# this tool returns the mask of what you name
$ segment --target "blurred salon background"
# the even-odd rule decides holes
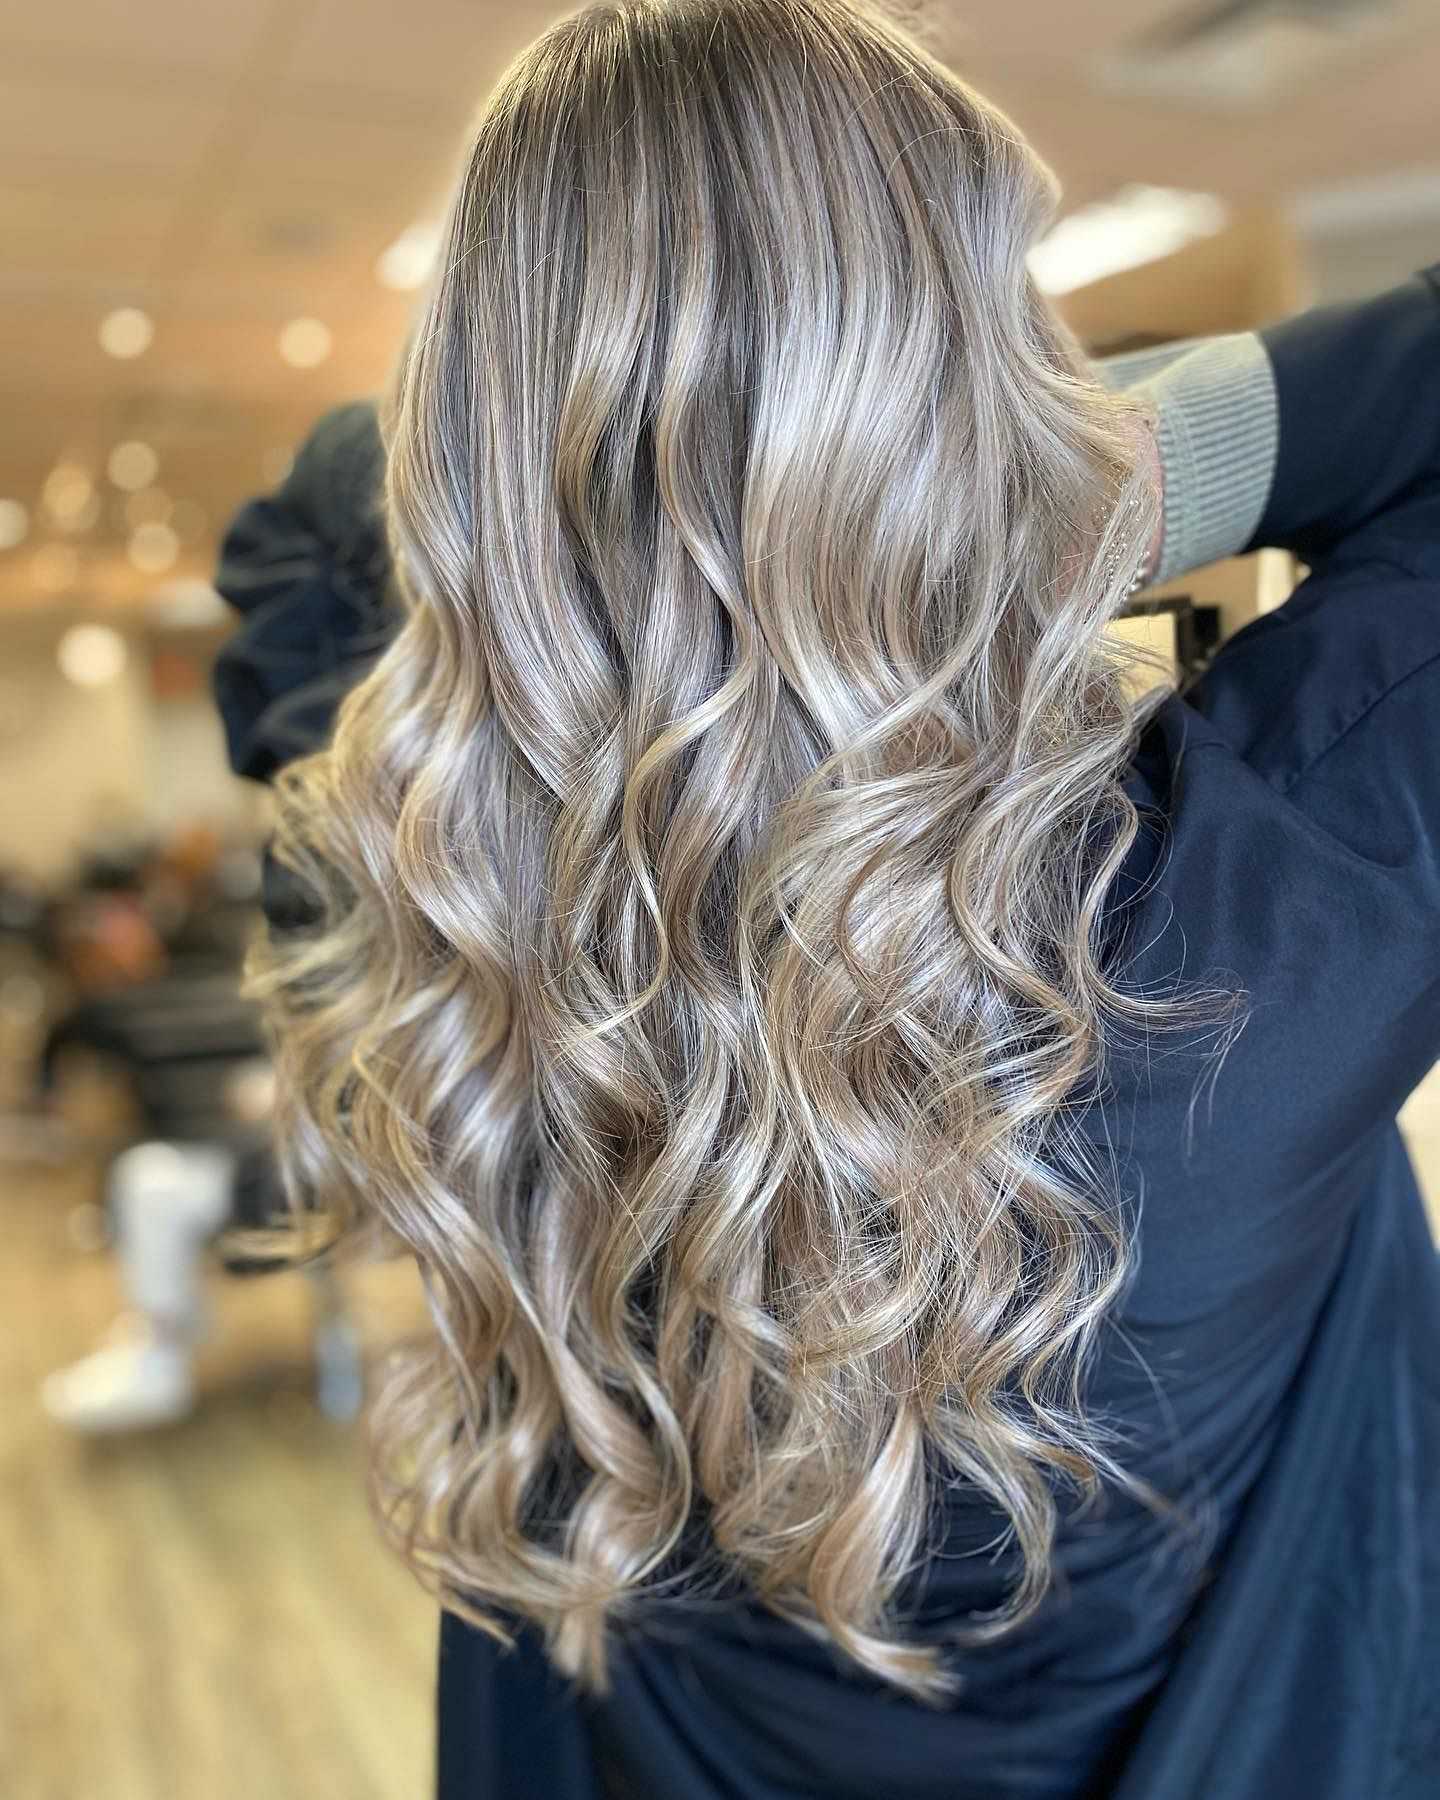
[[[231,772],[210,673],[235,619],[214,586],[221,539],[240,508],[282,486],[297,448],[323,413],[381,391],[433,253],[436,223],[468,120],[509,58],[563,9],[483,0],[7,0],[0,12],[0,1322],[0,1793],[16,1800],[406,1800],[430,1791],[433,1605],[380,1547],[363,1496],[360,1413],[379,1356],[425,1318],[413,1276],[400,1264],[288,1269],[240,1233],[270,1216],[264,1145],[270,1090],[263,1044],[237,978],[257,909],[268,792]],[[1035,254],[1035,274],[1094,354],[1264,323],[1311,303],[1374,292],[1440,255],[1440,7],[1430,0],[940,0],[903,13],[941,56],[1017,117],[1065,181],[1063,216]],[[1285,599],[1300,571],[1270,552],[1139,597],[1116,628],[1149,644],[1164,679],[1182,680],[1248,620]],[[1440,1203],[1440,1080],[1431,1079],[1402,1118],[1430,1193]]]

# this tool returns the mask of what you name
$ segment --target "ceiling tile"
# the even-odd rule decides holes
[[[375,118],[360,101],[301,102],[283,95],[266,105],[232,174],[235,190],[255,189],[379,197],[445,185],[463,147],[467,110],[460,104],[437,105],[409,119]]]
[[[242,500],[265,487],[264,453],[296,445],[325,408],[382,386],[414,305],[375,282],[374,257],[407,223],[438,210],[456,170],[470,119],[514,54],[569,8],[518,0],[72,0],[49,6],[6,7],[0,28],[0,490],[32,502],[56,456],[75,450],[97,463],[120,436],[144,435],[162,451],[162,486],[203,506],[216,532]],[[1298,91],[1248,118],[1101,95],[1087,75],[1089,55],[1179,13],[1177,0],[935,0],[930,42],[1037,140],[1076,202],[1136,179],[1216,187],[1230,196],[1256,196],[1435,159],[1435,94],[1440,91],[1440,11],[1431,0],[1408,0],[1408,17],[1427,22],[1401,45],[1356,52],[1340,78]],[[102,311],[125,302],[147,305],[158,321],[154,346],[133,364],[104,357],[95,336]],[[322,318],[335,335],[332,355],[314,371],[290,370],[277,353],[280,326],[304,312]],[[130,592],[140,580],[112,555],[95,561],[95,591]],[[0,558],[0,603],[26,584],[14,556]]]
[[[251,47],[275,0],[174,0],[67,0],[63,5],[29,5],[9,7],[0,23],[0,42],[10,59],[26,54],[66,59],[67,63],[104,62],[113,69],[131,62],[149,67],[172,65],[210,71],[232,66]]]
[[[418,5],[399,6],[392,0],[317,0],[297,31],[284,72],[290,80],[352,93],[405,99],[428,105],[441,95],[478,104],[510,59],[568,9],[534,0],[424,0]]]
[[[226,88],[213,82],[190,84],[178,90],[147,81],[100,83],[8,71],[0,76],[0,165],[9,181],[24,171],[33,179],[73,165],[92,165],[95,180],[123,191],[132,174],[174,188],[209,142],[223,119]]]
[[[154,184],[138,182],[119,192],[97,182],[92,169],[75,167],[52,172],[48,180],[22,185],[19,171],[5,171],[16,178],[0,184],[0,232],[9,279],[0,288],[14,287],[22,273],[30,280],[99,283],[122,285],[145,280],[174,215],[174,197]]]

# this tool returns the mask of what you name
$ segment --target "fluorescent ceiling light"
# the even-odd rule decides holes
[[[1031,274],[1043,293],[1062,294],[1125,270],[1141,266],[1171,254],[1196,239],[1217,233],[1229,217],[1223,203],[1214,195],[1134,185],[1119,191],[1113,199],[1086,207],[1060,220],[1032,249],[1028,258]]]
[[[1243,0],[1214,0],[1200,10],[1182,9],[1178,16],[1121,46],[1096,53],[1088,62],[1100,89],[1155,102],[1208,108],[1253,109],[1274,98],[1286,99],[1328,78],[1338,79],[1355,66],[1356,57],[1383,44],[1403,23],[1407,13],[1421,13],[1413,0]]]

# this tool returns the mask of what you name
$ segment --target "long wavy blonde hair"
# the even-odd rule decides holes
[[[1134,1269],[1134,1234],[1068,1120],[1078,1086],[1101,1073],[1109,1027],[1184,1023],[1226,996],[1127,996],[1102,968],[1103,900],[1139,826],[1118,778],[1161,687],[1128,699],[1129,652],[1106,633],[1156,520],[1123,402],[1103,392],[1027,275],[1026,250],[1053,212],[1057,184],[1013,127],[886,15],[837,0],[622,0],[567,16],[513,62],[478,120],[430,291],[387,408],[389,529],[405,606],[399,637],[342,708],[332,745],[282,776],[277,851],[323,899],[323,923],[261,945],[252,968],[272,1021],[281,1080],[280,1150],[291,1197],[351,1238],[369,1225],[417,1259],[436,1328],[394,1371],[375,1408],[375,1495],[397,1544],[451,1607],[503,1641],[528,1616],[561,1669],[603,1694],[611,1629],[725,1579],[913,1696],[940,1701],[956,1684],[936,1645],[904,1632],[895,1596],[926,1555],[931,1495],[960,1479],[1000,1510],[1024,1560],[1011,1598],[954,1634],[979,1644],[1018,1627],[1048,1591],[1060,1483],[1092,1496],[1108,1474],[1161,1511],[1172,1504],[1115,1462],[1082,1402],[1090,1346]]]

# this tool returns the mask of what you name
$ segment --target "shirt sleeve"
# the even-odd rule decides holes
[[[1240,552],[1252,538],[1264,512],[1275,474],[1279,437],[1278,397],[1272,365],[1258,333],[1242,333],[1203,338],[1103,359],[1095,364],[1098,377],[1109,387],[1139,401],[1153,420],[1165,484],[1162,549],[1153,580],[1166,581]]]
[[[1236,631],[1174,702],[1175,736],[1208,746],[1190,775],[1177,745],[1170,768],[1186,827],[1175,834],[1189,860],[1171,864],[1191,948],[1202,962],[1206,931],[1218,960],[1241,971],[1258,1000],[1245,1034],[1251,1068],[1284,1071],[1290,1113],[1304,1124],[1309,1142],[1282,1146],[1298,1168],[1341,1154],[1363,1128],[1392,1116],[1440,1054],[1440,522],[1440,294],[1432,270],[1368,301],[1315,310],[1254,335],[1271,371],[1277,430],[1272,474],[1248,535],[1233,551],[1277,544],[1302,556],[1312,571],[1286,602]],[[1185,431],[1223,454],[1223,408],[1191,410]],[[1192,346],[1145,379],[1202,367]],[[1172,455],[1165,471],[1179,470],[1178,499],[1183,506],[1187,465]],[[1255,1084],[1261,1108],[1269,1076]],[[1229,516],[1244,515],[1237,492]]]
[[[1436,679],[1440,634],[1440,264],[1373,298],[1314,310],[1258,334],[1273,376],[1279,432],[1273,479],[1246,547],[1277,543],[1304,556],[1312,572],[1283,605],[1249,622],[1228,639],[1186,694],[1259,773],[1338,830],[1343,822],[1355,850],[1389,854],[1377,837],[1391,826],[1424,829],[1440,847],[1440,784],[1435,781],[1440,732]],[[1360,811],[1346,817],[1339,805],[1341,780],[1362,800]]]
[[[1440,262],[1370,298],[1308,309],[1257,332],[1198,339],[1098,361],[1095,372],[1106,385],[1139,399],[1153,416],[1166,484],[1164,540],[1158,578],[1166,581],[1208,562],[1268,546],[1290,549],[1313,568],[1352,546],[1352,539],[1440,484]]]
[[[1396,510],[1402,510],[1440,482],[1440,265],[1434,264],[1380,294],[1359,301],[1315,308],[1263,330],[1259,335],[1274,374],[1280,438],[1274,481],[1246,549],[1272,544],[1290,549],[1315,569]]]

